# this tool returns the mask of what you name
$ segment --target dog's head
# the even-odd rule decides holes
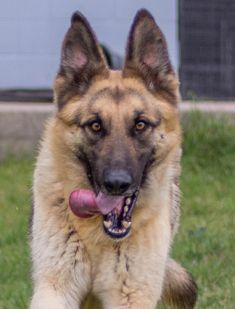
[[[58,107],[57,120],[63,123],[63,130],[60,134],[66,135],[64,142],[69,152],[78,160],[78,164],[83,164],[85,173],[91,187],[98,196],[100,209],[104,211],[104,229],[111,237],[121,238],[127,235],[130,229],[132,211],[136,202],[139,190],[147,185],[148,173],[162,163],[173,148],[180,143],[180,133],[177,110],[178,92],[178,82],[169,59],[165,38],[151,15],[145,10],[141,10],[136,16],[130,31],[128,40],[124,67],[122,71],[111,71],[107,66],[105,59],[94,34],[86,19],[79,13],[75,13],[72,17],[70,26],[63,43],[60,69],[55,82],[55,100]],[[112,203],[116,206],[106,213],[107,203]]]

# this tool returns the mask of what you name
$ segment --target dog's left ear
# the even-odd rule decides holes
[[[131,28],[127,44],[126,57],[123,72],[123,77],[128,77],[137,76],[141,77],[149,90],[154,93],[159,92],[166,96],[171,102],[176,103],[178,100],[178,81],[170,61],[168,53],[167,44],[164,36],[151,14],[147,10],[143,9],[137,13]]]

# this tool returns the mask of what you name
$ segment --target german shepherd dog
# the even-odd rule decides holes
[[[84,308],[125,309],[153,309],[161,302],[181,308],[193,308],[196,301],[196,285],[187,271],[169,256],[171,244],[177,229],[179,214],[179,185],[181,146],[181,132],[177,105],[179,100],[179,84],[169,59],[165,38],[149,12],[141,9],[137,14],[132,25],[128,39],[124,66],[122,71],[113,71],[109,69],[90,25],[81,13],[75,12],[72,17],[71,24],[63,42],[60,68],[55,81],[54,92],[56,111],[48,123],[43,137],[34,175],[33,197],[34,205],[32,222],[31,245],[33,268],[34,291],[30,309],[72,309]]]

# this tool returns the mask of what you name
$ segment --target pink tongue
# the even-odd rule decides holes
[[[100,192],[96,198],[96,202],[99,209],[102,214],[107,214],[113,210],[115,207],[120,213],[123,204],[124,198],[123,196],[115,196],[105,195],[104,193]]]
[[[92,216],[96,213],[107,214],[115,208],[120,212],[123,204],[124,196],[112,196],[106,195],[101,192],[96,196],[95,192],[91,190],[83,189],[77,189],[71,193],[69,199],[69,203],[70,207],[74,214],[80,217],[85,218]]]

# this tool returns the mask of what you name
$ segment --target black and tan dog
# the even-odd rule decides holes
[[[129,35],[123,71],[113,71],[109,70],[94,34],[86,19],[78,12],[72,16],[71,24],[63,43],[60,69],[55,82],[54,92],[57,109],[53,118],[49,121],[43,138],[34,176],[34,208],[31,245],[33,268],[34,291],[30,309],[56,309],[99,308],[152,309],[161,302],[174,305],[180,308],[193,308],[196,301],[196,286],[188,273],[178,264],[169,257],[170,247],[178,225],[179,209],[179,195],[178,180],[180,172],[181,134],[177,104],[179,100],[178,81],[169,60],[165,38],[151,15],[144,9],[137,13]],[[84,193],[81,197],[93,200],[80,209],[86,213],[80,214],[77,190]]]

